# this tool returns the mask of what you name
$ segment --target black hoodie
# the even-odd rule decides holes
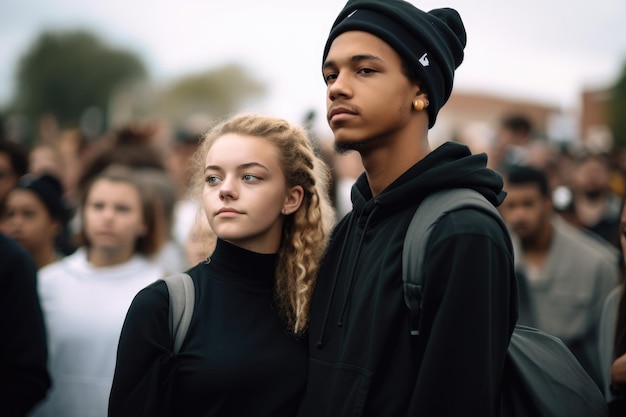
[[[446,215],[433,230],[425,259],[425,285],[420,336],[410,336],[408,310],[404,303],[401,270],[402,247],[408,225],[418,205],[429,193],[446,188],[471,188],[478,191],[497,207],[504,198],[501,175],[486,167],[486,155],[472,155],[465,145],[446,143],[433,151],[402,175],[378,195],[373,198],[365,174],[360,177],[352,189],[353,210],[336,226],[327,255],[321,267],[312,305],[310,329],[310,363],[307,390],[299,416],[483,416],[496,415],[499,387],[507,346],[517,318],[517,292],[510,239],[490,215],[474,209],[462,209]]]

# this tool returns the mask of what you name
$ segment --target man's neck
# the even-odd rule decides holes
[[[553,227],[550,221],[534,239],[523,240],[522,243],[525,261],[539,268],[543,265],[551,246],[553,235]]]
[[[381,146],[377,146],[360,150],[362,160],[373,197],[380,194],[383,190],[415,164],[431,152],[427,137],[415,137],[410,138],[390,138]]]

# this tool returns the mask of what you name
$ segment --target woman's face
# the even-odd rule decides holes
[[[141,198],[138,190],[129,183],[113,181],[106,179],[98,179],[90,188],[85,204],[83,217],[85,234],[89,242],[91,251],[102,251],[110,253],[118,253],[133,254],[136,240],[147,232],[143,219]]]
[[[280,163],[280,155],[278,149],[268,141],[262,138],[235,134],[226,134],[216,140],[208,152],[205,161],[205,182],[202,195],[203,205],[210,226],[220,238],[245,249],[261,253],[275,253],[278,249],[282,233],[284,215],[293,213],[302,202],[302,186],[288,187]]]
[[[32,191],[18,188],[11,191],[6,202],[6,209],[1,221],[0,227],[3,232],[15,240],[30,253],[33,255],[39,252],[42,248],[47,247],[54,248],[54,241],[56,236],[60,231],[60,223],[51,217],[48,211],[43,203]]]

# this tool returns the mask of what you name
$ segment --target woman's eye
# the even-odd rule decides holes
[[[218,182],[218,177],[213,175],[210,175],[206,177],[205,181],[209,184],[214,184]]]
[[[259,178],[251,174],[246,174],[243,176],[243,180],[247,182],[252,182],[258,180]]]

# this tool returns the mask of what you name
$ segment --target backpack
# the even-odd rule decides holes
[[[501,390],[501,415],[508,417],[597,417],[608,416],[607,404],[601,391],[566,345],[561,340],[538,329],[516,324],[510,340],[505,362]],[[405,302],[410,311],[411,334],[415,336],[419,335],[423,279],[423,265],[429,236],[440,217],[449,212],[463,208],[473,208],[487,213],[497,220],[504,232],[508,235],[508,231],[497,209],[479,193],[470,189],[449,189],[430,194],[418,207],[406,233],[403,249],[403,282]]]
[[[165,276],[162,280],[166,282],[168,289],[170,301],[169,310],[169,324],[170,334],[174,342],[173,353],[177,355],[184,340],[192,318],[195,300],[195,290],[192,278],[186,272]]]

